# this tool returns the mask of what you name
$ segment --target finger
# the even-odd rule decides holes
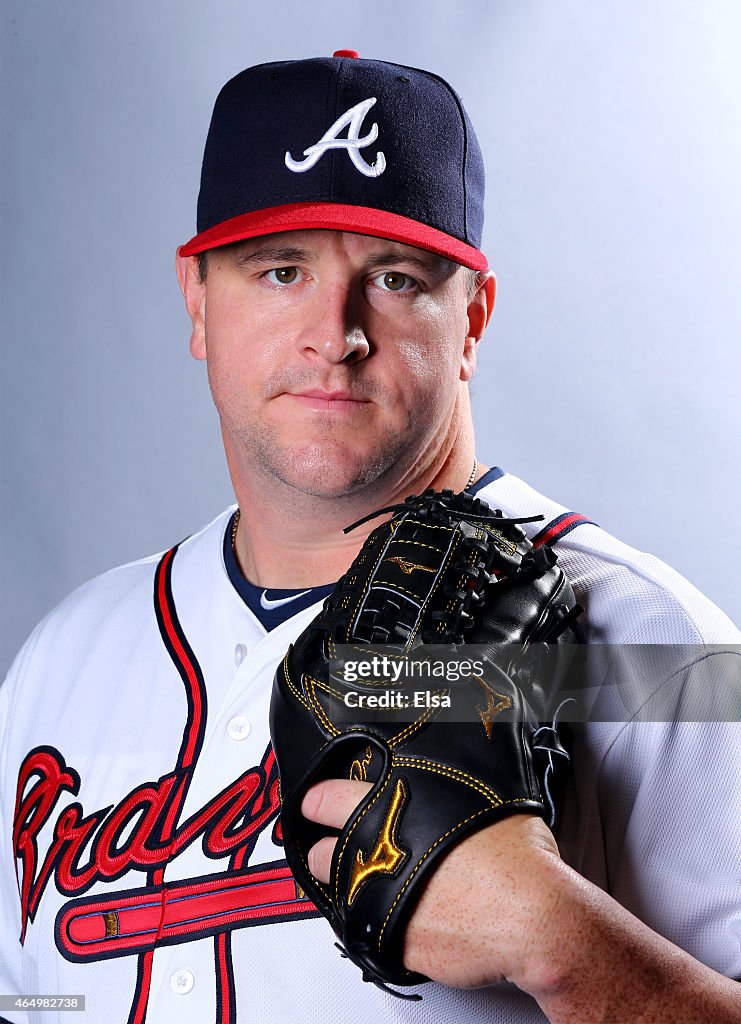
[[[371,783],[336,779],[332,779],[316,784],[307,791],[302,802],[301,811],[304,816],[318,823],[335,828],[342,828],[354,810],[372,788]]]
[[[337,842],[337,838],[325,837],[317,842],[309,851],[308,856],[308,864],[311,874],[317,879],[325,884],[329,883],[330,877],[330,869],[333,853]]]

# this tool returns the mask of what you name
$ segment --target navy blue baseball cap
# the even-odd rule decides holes
[[[482,156],[473,128],[457,94],[442,78],[426,71],[381,61],[361,59],[355,51],[339,50],[331,57],[262,64],[242,71],[224,86],[216,101],[204,153],[197,216],[197,234],[179,250],[184,257],[248,238],[292,230],[333,229],[386,238],[433,252],[473,269],[484,270],[489,263],[479,248],[483,224],[484,172]]]

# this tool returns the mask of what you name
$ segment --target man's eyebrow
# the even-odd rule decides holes
[[[394,250],[388,250],[374,255],[367,260],[366,267],[370,269],[403,265],[410,265],[418,268],[424,273],[439,275],[444,278],[452,276],[458,266],[445,258],[432,253],[427,254]]]
[[[293,246],[277,246],[265,245],[254,249],[250,249],[237,255],[236,261],[239,266],[245,266],[256,263],[268,263],[280,266],[288,266],[308,261],[316,256],[314,251]]]

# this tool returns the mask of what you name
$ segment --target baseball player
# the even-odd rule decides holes
[[[114,569],[71,594],[33,631],[0,690],[0,991],[5,1021],[167,1022],[326,1021],[472,1022],[741,1021],[741,832],[741,749],[738,723],[708,713],[706,721],[588,721],[574,728],[573,771],[556,837],[539,818],[519,814],[462,842],[437,869],[408,926],[404,964],[432,979],[410,1002],[372,985],[335,949],[333,933],[289,871],[283,854],[278,773],[268,734],[268,706],[275,669],[355,556],[374,523],[343,535],[345,525],[428,487],[475,493],[508,516],[544,518],[524,526],[535,547],[552,544],[580,602],[587,641],[602,645],[677,645],[682,663],[654,670],[651,694],[691,693],[700,682],[720,708],[736,695],[739,633],[727,617],[675,572],[505,472],[476,461],[468,388],[495,297],[495,280],[480,249],[484,191],[483,158],[457,94],[435,74],[339,51],[332,57],[261,65],[227,83],[217,99],[204,155],[196,236],[178,251],[178,274],[192,324],[191,353],[206,363],[237,502],[196,534],[163,553]],[[309,792],[303,808],[306,817],[340,829],[360,797],[359,782],[328,781]],[[332,841],[315,846],[308,866],[326,882]]]

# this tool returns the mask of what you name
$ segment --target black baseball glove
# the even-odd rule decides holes
[[[578,640],[578,604],[553,552],[545,546],[535,550],[518,524],[536,519],[509,519],[472,495],[430,491],[387,510],[394,515],[373,531],[319,614],[288,651],[275,677],[270,713],[271,736],[280,771],[285,855],[297,881],[332,925],[348,957],[363,969],[363,977],[379,984],[412,985],[428,980],[402,966],[404,928],[438,859],[469,834],[513,813],[535,813],[553,824],[555,777],[569,759],[553,721],[563,677],[561,646]],[[423,661],[430,645],[459,645],[480,644],[485,668],[452,687],[437,677],[424,683],[437,698],[415,706],[408,690],[388,678],[345,680],[347,659],[385,653],[393,660]],[[337,834],[304,818],[299,808],[309,786],[331,777],[372,781],[373,787],[338,836],[329,886],[316,881],[307,868],[307,852],[322,836]],[[395,694],[395,712],[377,710],[378,700],[358,709],[358,694],[377,697],[384,692]]]

